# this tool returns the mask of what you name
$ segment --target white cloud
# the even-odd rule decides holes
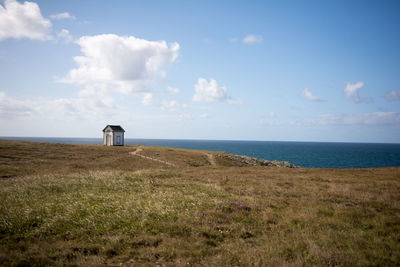
[[[200,77],[195,85],[195,93],[191,99],[195,102],[208,102],[223,101],[227,100],[228,97],[227,92],[227,88],[224,86],[218,86],[216,80],[211,78],[209,82],[205,79]]]
[[[248,34],[250,35],[245,36],[242,41],[242,42],[246,44],[250,44],[261,43],[263,41],[263,37],[260,35]]]
[[[115,108],[114,99],[107,99],[100,97],[94,98],[65,98],[51,99],[43,101],[37,102],[41,109],[43,109],[41,113],[47,112],[54,113],[50,116],[63,120],[84,120],[88,121],[95,120],[104,120],[104,117],[115,116],[117,109]]]
[[[105,97],[101,94],[96,96],[69,98],[55,98],[51,99],[42,97],[34,99],[27,99],[21,100],[8,97],[4,92],[0,92],[0,117],[4,120],[9,120],[23,118],[47,120],[66,121],[77,120],[81,121],[104,120],[105,117],[115,116],[115,114],[119,112],[115,107],[114,100],[110,97]]]
[[[36,40],[47,40],[52,39],[50,33],[52,26],[51,22],[47,19],[43,18],[39,7],[35,2],[25,2],[22,4],[14,0],[6,0],[4,3],[4,8],[0,3],[0,41],[10,38],[20,39],[21,38],[26,38]]]
[[[143,96],[142,100],[142,104],[146,106],[150,106],[152,104],[153,98],[153,94],[151,93],[145,93]]]
[[[173,63],[178,56],[179,47],[179,43],[173,43],[169,45],[164,41],[149,41],[131,36],[120,36],[112,34],[104,34],[93,36],[84,36],[75,42],[80,46],[83,55],[74,58],[78,68],[71,69],[65,78],[59,79],[60,82],[73,83],[87,85],[102,85],[114,91],[125,93],[131,92],[146,91],[146,82],[157,81],[164,79],[166,75],[163,68]]]
[[[5,93],[0,91],[0,117],[4,118],[8,118],[10,119],[18,117],[24,117],[32,115],[35,111],[31,101],[24,101],[18,100],[8,97]]]
[[[49,17],[54,20],[68,19],[72,19],[72,20],[76,19],[76,17],[71,15],[67,12],[63,12],[63,13],[54,14]]]
[[[164,110],[169,110],[167,111],[173,112],[177,111],[179,106],[177,102],[174,100],[170,101],[166,101],[164,100],[161,105],[161,109]]]
[[[374,113],[350,114],[331,114],[321,115],[314,119],[306,120],[300,120],[292,123],[298,125],[323,125],[321,126],[330,125],[340,125],[344,126],[359,125],[365,125],[369,126],[380,125],[400,125],[400,113],[396,112],[372,112]]]
[[[389,92],[385,95],[386,100],[391,102],[394,101],[400,101],[400,89],[396,89],[398,90],[393,90]]]
[[[396,112],[374,112],[372,113],[357,114],[345,115],[326,115],[320,116],[318,120],[320,124],[325,124],[348,125],[396,125],[400,124],[400,114]]]
[[[107,93],[106,87],[102,86],[99,87],[95,86],[87,86],[82,90],[78,93],[79,98],[80,97],[96,97],[101,96],[105,98]]]
[[[200,118],[205,119],[209,118],[211,116],[209,114],[205,113],[204,113],[200,115]]]
[[[319,102],[323,101],[323,100],[313,95],[309,89],[307,88],[305,88],[301,91],[300,96],[308,100],[313,101]]]
[[[227,102],[228,104],[233,105],[243,105],[244,103],[244,101],[240,99],[236,100],[231,98],[232,97],[228,97]]]
[[[185,113],[180,114],[178,115],[178,119],[183,120],[189,120],[193,119],[193,116],[191,114]]]
[[[68,30],[64,29],[62,29],[57,35],[58,37],[64,41],[64,42],[69,43],[73,41],[73,37],[70,34]]]
[[[346,88],[345,86],[344,91],[348,99],[351,100],[356,103],[360,102],[359,89],[363,88],[365,83],[360,81],[353,84],[348,82],[347,84],[346,82]]]
[[[266,115],[262,117],[260,123],[263,125],[279,125],[282,123],[278,120],[276,112],[271,111],[266,114]]]
[[[180,89],[178,88],[176,88],[168,86],[166,90],[167,93],[170,94],[176,94],[180,93]]]

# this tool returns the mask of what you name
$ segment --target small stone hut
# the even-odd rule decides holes
[[[109,146],[123,146],[124,144],[124,134],[125,130],[119,125],[107,125],[103,130],[103,144]]]

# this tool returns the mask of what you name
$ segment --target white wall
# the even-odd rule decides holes
[[[113,132],[109,129],[108,129],[104,132],[103,133],[103,144],[106,145],[107,145],[107,135],[110,135],[110,139],[111,143],[110,145],[114,145],[112,144],[113,140]]]

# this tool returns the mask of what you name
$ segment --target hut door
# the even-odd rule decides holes
[[[120,145],[121,143],[121,137],[119,136],[117,136],[117,144]]]
[[[108,146],[112,145],[111,144],[110,140],[111,142],[110,138],[111,139],[110,137],[112,136],[108,135],[106,137],[106,145]]]

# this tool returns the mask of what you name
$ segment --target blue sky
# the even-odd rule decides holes
[[[44,1],[26,2],[9,0],[0,3],[0,136],[101,137],[101,129],[107,124],[121,124],[125,129],[128,138],[218,139],[289,141],[384,142],[400,142],[400,1]]]

